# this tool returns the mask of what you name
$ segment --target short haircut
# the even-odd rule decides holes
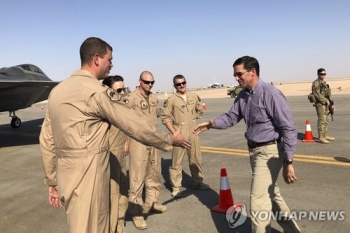
[[[245,68],[248,72],[249,71],[254,68],[256,71],[257,76],[259,76],[260,70],[258,60],[256,58],[248,56],[244,56],[240,58],[239,58],[234,62],[233,67],[237,65],[239,65],[243,64],[244,70]]]
[[[98,38],[94,37],[90,37],[85,40],[82,44],[80,48],[80,53],[81,65],[88,64],[88,65],[91,63],[92,59],[95,55],[99,55],[102,59],[106,54],[108,50],[113,51],[112,47],[109,44],[102,40]]]
[[[121,82],[119,81],[123,82],[124,80],[122,76],[116,75],[114,76],[108,76],[108,77],[104,79],[102,83],[105,85],[106,85],[111,88],[114,83],[117,82]]]
[[[317,70],[317,74],[320,74],[322,72],[326,70],[324,68],[320,68]]]
[[[186,81],[186,79],[183,75],[179,74],[175,76],[174,76],[173,80],[173,84],[175,84],[175,81],[178,79],[185,79]]]

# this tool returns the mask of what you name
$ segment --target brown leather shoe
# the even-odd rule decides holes
[[[143,216],[134,216],[132,220],[134,224],[137,229],[142,230],[147,228],[147,224],[146,221],[145,221]]]
[[[167,211],[167,207],[164,205],[159,204],[155,203],[154,203],[152,208],[151,210],[152,212],[163,213]]]

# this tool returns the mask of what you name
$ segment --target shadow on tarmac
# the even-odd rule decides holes
[[[196,190],[191,188],[191,176],[183,171],[182,174],[183,176],[182,185],[186,190],[182,192],[180,198],[173,198],[163,203],[165,205],[172,202],[176,201],[180,199],[186,198],[191,195],[195,195],[201,203],[207,207],[211,214],[211,216],[216,228],[216,232],[222,233],[231,232],[247,233],[251,232],[251,220],[249,216],[248,216],[246,221],[241,225],[236,228],[230,228],[226,219],[226,215],[222,213],[212,212],[211,209],[216,206],[219,202],[219,196],[217,192],[210,188],[207,190]],[[162,175],[165,181],[164,186],[172,193],[172,188],[170,182],[169,172],[169,168],[171,165],[171,159],[166,159],[162,158]],[[271,228],[271,233],[276,233],[281,232]]]
[[[10,124],[6,124],[0,125],[0,148],[3,147],[19,146],[23,145],[27,145],[38,144],[39,142],[39,136],[41,128],[44,118],[39,118],[41,119],[38,119],[22,122],[21,128],[13,129]]]

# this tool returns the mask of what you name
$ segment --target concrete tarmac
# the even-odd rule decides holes
[[[290,209],[298,214],[303,213],[307,215],[297,222],[302,231],[310,233],[329,232],[349,232],[350,226],[350,203],[348,199],[350,195],[350,133],[350,108],[349,95],[334,95],[336,110],[334,121],[330,123],[329,132],[337,140],[327,145],[301,142],[304,137],[306,120],[310,120],[313,136],[317,137],[317,120],[316,111],[308,101],[306,96],[292,97],[286,97],[292,110],[296,126],[299,132],[294,165],[298,181],[290,186],[284,183],[281,174],[278,182],[282,194]],[[250,217],[241,225],[235,228],[230,228],[224,214],[211,212],[211,208],[217,205],[219,200],[220,180],[220,168],[226,168],[231,189],[235,203],[245,205],[249,211],[249,198],[251,173],[246,143],[244,138],[245,126],[244,121],[227,130],[211,130],[200,135],[204,167],[204,182],[210,185],[210,189],[202,191],[192,190],[190,186],[190,175],[187,158],[183,162],[183,185],[186,190],[182,194],[182,198],[172,199],[171,194],[168,169],[171,163],[171,152],[161,152],[163,183],[159,202],[167,205],[168,211],[162,214],[146,214],[148,228],[142,232],[189,232],[193,233],[200,232],[238,232],[247,233],[251,232]],[[60,233],[69,232],[63,209],[55,209],[48,204],[47,188],[43,183],[43,170],[38,142],[41,124],[45,115],[46,104],[41,104],[16,112],[22,121],[22,126],[18,129],[11,129],[8,113],[0,113],[0,204],[1,208],[0,231],[5,233],[50,232]],[[207,109],[203,117],[198,123],[212,119],[229,109],[233,103],[233,99],[228,97],[220,99],[204,99]],[[138,232],[133,225],[130,215],[126,217],[126,229],[127,233]],[[282,232],[282,228],[273,219],[272,224],[272,232]],[[339,215],[331,220],[327,216],[332,212]],[[159,122],[159,128],[166,130],[164,126]]]

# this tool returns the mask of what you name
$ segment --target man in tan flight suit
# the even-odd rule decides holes
[[[112,125],[111,124],[109,135],[110,157],[109,156],[110,164],[110,233],[125,233],[125,215],[127,210],[128,204],[128,196],[127,177],[126,156],[129,152],[129,143],[127,135],[124,132]],[[110,76],[103,80],[103,84],[111,88],[121,96],[122,100],[127,103],[127,99],[123,96],[125,95],[124,80],[122,76],[116,75],[114,76]]]
[[[133,218],[133,223],[137,229],[146,229],[147,227],[146,221],[144,220],[143,213],[147,213],[151,211],[162,213],[167,210],[166,205],[156,204],[160,193],[161,179],[161,160],[159,150],[154,147],[147,146],[133,139],[130,139],[130,156],[129,177],[130,181],[129,200],[129,211]],[[131,92],[128,98],[128,105],[132,108],[150,124],[156,127],[157,125],[157,118],[160,117],[161,112],[161,108],[158,107],[158,97],[150,91],[155,83],[152,73],[148,71],[145,71],[141,73],[139,80],[139,86],[135,91]],[[145,201],[143,204],[142,196],[143,188],[145,188]]]
[[[192,132],[196,125],[196,119],[200,119],[203,114],[203,108],[201,100],[197,94],[189,92],[187,92],[186,87],[187,82],[183,75],[176,75],[173,79],[174,88],[176,89],[176,93],[169,97],[163,104],[162,122],[168,129],[172,133],[174,133],[178,124],[182,124],[181,133],[189,138],[192,145],[191,149],[174,148],[172,155],[172,165],[169,169],[170,177],[170,181],[173,187],[172,196],[175,197],[181,197],[182,168],[182,162],[186,151],[189,158],[189,163],[192,179],[191,187],[194,189],[200,189],[204,190],[209,188],[208,184],[203,183],[202,158],[200,149],[199,138],[192,133]]]
[[[98,80],[106,78],[112,66],[112,47],[99,38],[92,37],[85,40],[80,47],[81,69],[73,72],[72,76],[58,84],[51,92],[48,101],[48,107],[41,131],[40,138],[41,153],[45,174],[45,182],[49,187],[49,203],[56,208],[63,205],[67,216],[69,227],[71,233],[109,233],[109,192],[110,176],[108,147],[109,129],[110,123],[118,128],[128,135],[147,145],[154,146],[163,150],[168,150],[172,148],[171,144],[177,146],[191,147],[189,142],[178,131],[172,136],[161,131],[149,124],[128,107],[114,91],[104,86]]]

